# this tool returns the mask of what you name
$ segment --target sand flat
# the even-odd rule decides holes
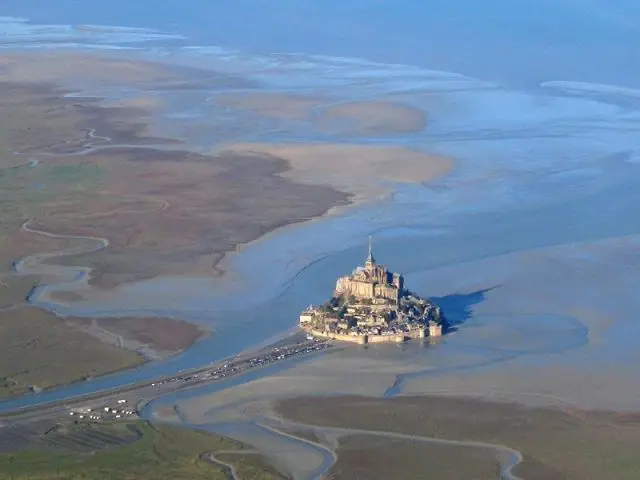
[[[279,144],[247,143],[227,145],[223,147],[224,151],[240,152],[267,155],[286,160],[292,169],[281,174],[295,181],[307,184],[323,184],[355,195],[355,201],[367,201],[383,197],[390,192],[390,183],[417,183],[429,181],[445,175],[451,170],[453,163],[450,159],[417,151],[403,147],[383,146],[378,147],[348,144]]]
[[[212,102],[223,107],[248,111],[258,115],[283,120],[295,120],[306,121],[311,128],[319,132],[368,137],[372,136],[419,132],[425,128],[427,124],[425,112],[409,105],[385,100],[376,100],[344,101],[321,94],[296,94],[265,92],[242,92],[240,93],[223,93],[211,98]]]
[[[426,116],[422,111],[408,105],[383,101],[359,101],[355,102],[340,103],[320,108],[318,112],[321,124],[329,124],[336,121],[346,121],[351,122],[350,134],[364,136],[374,136],[419,132],[427,126]]]
[[[3,70],[1,79],[6,82],[23,82],[28,83],[51,82],[55,83],[75,78],[82,78],[83,82],[89,81],[110,82],[116,82],[120,84],[131,82],[167,80],[176,76],[166,67],[151,62],[135,61],[113,58],[95,54],[59,51],[54,52],[46,51],[42,52],[13,53],[0,56],[0,66]]]
[[[214,96],[212,100],[215,104],[225,107],[248,110],[260,115],[282,119],[303,119],[308,118],[312,113],[312,108],[328,100],[320,96],[309,96],[292,94],[257,92],[250,93],[226,93]]]
[[[0,66],[1,80],[5,82],[29,84],[54,84],[84,88],[88,86],[133,86],[145,90],[167,89],[179,90],[205,86],[211,88],[220,87],[247,88],[253,86],[252,82],[236,76],[185,66],[171,66],[165,63],[149,61],[128,57],[122,54],[90,52],[91,53],[60,49],[55,51],[48,50],[42,51],[33,50],[8,53],[0,56]]]

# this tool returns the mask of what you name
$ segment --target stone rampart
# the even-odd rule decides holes
[[[367,344],[396,343],[402,343],[408,339],[403,334],[391,335],[349,335],[332,333],[316,330],[310,330],[309,333],[318,337],[364,345]]]

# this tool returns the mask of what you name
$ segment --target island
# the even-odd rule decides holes
[[[444,317],[439,307],[430,301],[415,294],[405,288],[404,279],[401,274],[388,271],[385,266],[377,263],[373,255],[370,237],[368,254],[364,266],[358,266],[351,274],[338,278],[333,295],[328,301],[319,306],[311,305],[299,315],[299,325],[309,336],[333,339],[361,344],[376,343],[400,343],[413,338],[440,337],[446,325]]]

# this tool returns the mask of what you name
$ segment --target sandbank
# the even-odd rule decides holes
[[[220,106],[251,111],[259,115],[282,119],[307,119],[311,114],[314,106],[326,101],[322,96],[307,96],[292,94],[270,93],[254,92],[245,92],[241,93],[226,93],[217,95],[210,100]]]
[[[133,85],[139,88],[149,87],[176,88],[192,87],[204,81],[210,86],[250,86],[249,82],[227,75],[217,75],[213,72],[184,67],[172,67],[166,64],[97,53],[89,53],[70,50],[59,50],[55,51],[17,51],[0,55],[0,68],[3,82],[30,84],[36,83],[93,86]]]
[[[319,94],[297,94],[254,92],[249,91],[240,93],[224,93],[211,98],[212,102],[222,107],[245,110],[257,115],[283,120],[293,120],[304,121],[313,129],[322,133],[369,137],[419,132],[426,127],[426,116],[424,112],[409,105],[382,100],[365,100],[346,102]]]
[[[422,111],[407,105],[382,101],[360,101],[356,102],[339,103],[318,108],[319,123],[327,126],[332,123],[344,121],[349,123],[345,133],[358,136],[373,137],[405,133],[412,133],[424,130],[427,125],[426,115]]]
[[[249,143],[226,145],[220,150],[248,154],[266,155],[286,160],[292,169],[282,173],[283,176],[297,182],[310,185],[323,184],[354,195],[354,202],[368,201],[382,198],[390,192],[394,183],[420,183],[435,179],[445,175],[451,170],[453,162],[443,157],[429,154],[403,147],[355,145],[351,144],[278,144]]]

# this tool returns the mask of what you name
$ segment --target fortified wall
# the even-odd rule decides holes
[[[310,330],[309,333],[314,336],[321,338],[325,338],[333,340],[336,340],[363,345],[370,344],[395,343],[402,343],[409,339],[408,337],[402,334],[392,335],[354,335],[333,333],[317,330]]]

